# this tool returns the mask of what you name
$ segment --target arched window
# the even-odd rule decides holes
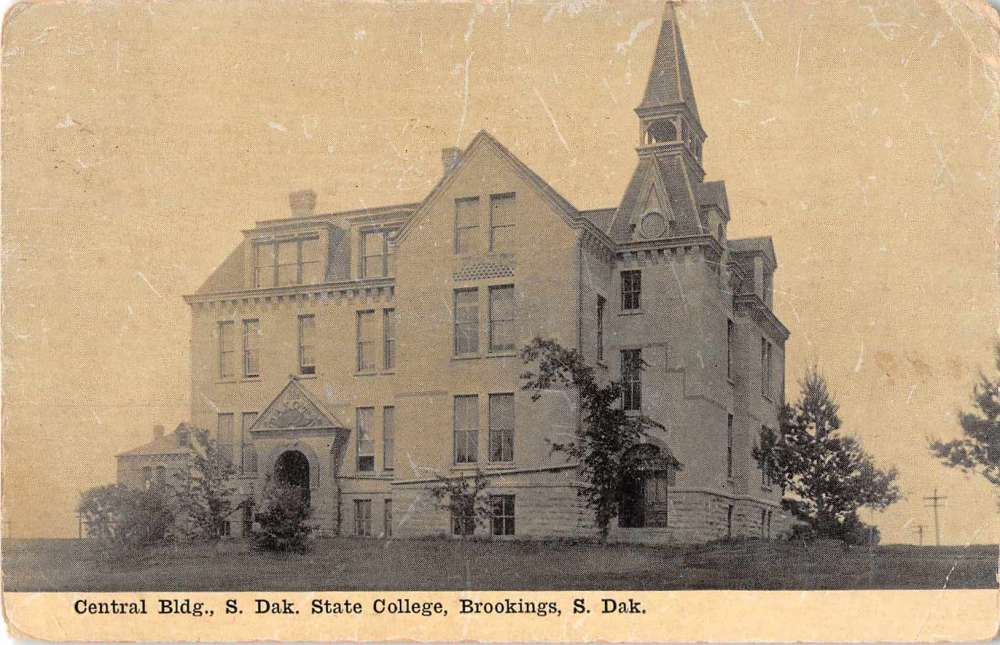
[[[677,141],[678,139],[676,125],[670,120],[665,119],[653,122],[646,131],[646,145],[652,145],[662,143]]]

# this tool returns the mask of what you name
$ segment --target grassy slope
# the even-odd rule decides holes
[[[386,541],[342,538],[319,540],[310,554],[277,556],[251,553],[240,543],[166,549],[139,557],[105,559],[88,543],[69,540],[10,541],[3,544],[3,582],[7,591],[366,590],[455,590],[478,589],[515,590],[576,589],[718,589],[997,588],[997,546],[946,547],[884,546],[872,551],[757,541],[715,545],[658,547],[524,542],[466,542],[447,540]]]

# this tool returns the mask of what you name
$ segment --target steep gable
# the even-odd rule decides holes
[[[326,410],[320,403],[294,376],[258,418],[251,428],[252,431],[285,430],[313,428],[346,428],[345,424],[334,415]]]

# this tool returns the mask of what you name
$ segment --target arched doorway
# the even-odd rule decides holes
[[[280,483],[299,488],[302,492],[305,501],[308,505],[310,498],[310,468],[308,459],[302,452],[291,450],[281,454],[275,462],[274,471],[275,480]]]
[[[679,462],[669,453],[652,444],[640,444],[631,450],[625,457],[632,473],[622,481],[620,502],[619,525],[623,527],[666,527],[668,523],[668,487],[673,484],[674,474],[679,467]]]

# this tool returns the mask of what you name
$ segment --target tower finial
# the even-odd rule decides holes
[[[663,13],[662,22],[654,57],[644,96],[638,109],[687,105],[695,121],[699,119],[689,70],[675,11],[676,1],[666,0]]]

